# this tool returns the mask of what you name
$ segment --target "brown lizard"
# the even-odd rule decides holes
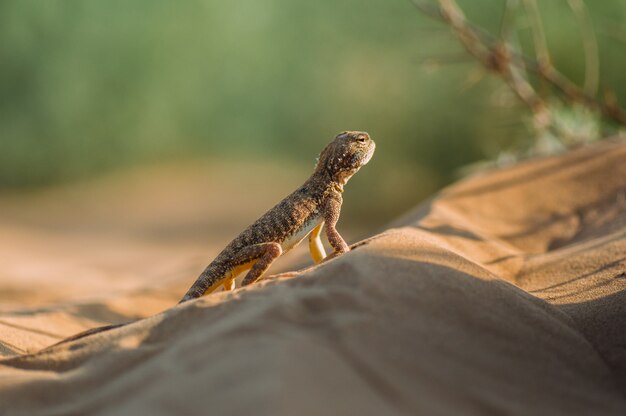
[[[297,245],[308,235],[310,250],[313,260],[317,263],[349,251],[349,247],[335,228],[341,209],[343,187],[352,176],[371,159],[375,149],[375,143],[366,132],[347,131],[339,134],[320,153],[314,172],[303,185],[270,210],[245,230],[228,245],[202,273],[184,296],[180,303],[200,297],[217,289],[221,286],[230,291],[235,287],[234,279],[238,274],[248,271],[242,282],[243,286],[253,283],[260,278],[274,260]],[[90,329],[65,339],[55,345],[61,344],[101,332],[127,325],[129,323],[121,323]],[[327,238],[334,252],[327,257],[320,238],[321,231],[324,224]]]
[[[329,243],[334,251],[329,258],[349,251],[349,247],[336,229],[342,203],[342,194],[344,185],[360,168],[369,162],[375,150],[375,143],[366,132],[347,131],[339,134],[320,153],[314,172],[304,184],[271,209],[245,230],[229,244],[201,274],[182,299],[181,303],[210,293],[223,286],[225,290],[232,290],[235,285],[235,276],[247,271],[241,286],[245,286],[257,281],[277,258],[297,245],[308,235],[311,255],[316,264],[327,257],[320,236],[323,225]]]

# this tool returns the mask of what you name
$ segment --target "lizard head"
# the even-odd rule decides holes
[[[324,171],[328,173],[332,179],[341,185],[343,185],[363,166],[369,162],[375,150],[375,144],[367,132],[353,131],[345,131],[336,136],[334,140],[325,147],[320,154],[316,168],[317,171]]]

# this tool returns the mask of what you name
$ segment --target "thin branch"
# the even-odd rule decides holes
[[[516,11],[519,4],[519,0],[506,0],[505,3],[500,26],[500,36],[503,40],[508,41],[512,36]]]
[[[507,69],[510,81],[505,78],[510,88],[533,110],[537,127],[541,128],[547,126],[551,118],[547,107],[539,95],[528,81],[525,65],[516,66],[508,63]],[[503,14],[500,33],[501,45],[511,50],[515,50],[513,37],[515,39],[515,46],[519,46],[514,24],[515,13],[519,4],[519,0],[506,0],[505,7]]]
[[[585,77],[584,90],[590,95],[594,96],[597,94],[599,81],[599,57],[597,40],[589,14],[582,0],[568,0],[568,4],[573,11],[577,19],[580,28],[585,58]]]
[[[503,44],[509,45],[510,50],[521,50],[519,39],[515,25],[515,16],[517,9],[519,6],[519,0],[506,0],[505,7],[502,17],[500,35]],[[520,76],[524,77],[524,79],[528,79],[526,69],[525,67],[521,66],[517,69]]]
[[[533,37],[533,41],[538,63],[547,67],[551,65],[551,61],[541,17],[537,4],[535,0],[522,0],[527,13]]]
[[[542,100],[523,74],[524,69],[532,72],[541,80],[545,81],[559,94],[570,101],[580,103],[590,108],[598,110],[606,117],[618,123],[626,126],[626,111],[620,107],[613,93],[607,92],[601,100],[577,86],[553,67],[550,63],[547,50],[538,53],[538,58],[534,59],[513,48],[505,41],[494,37],[482,29],[475,26],[466,20],[455,0],[438,0],[439,6],[423,0],[410,0],[416,7],[430,16],[447,24],[459,40],[469,54],[489,70],[498,73],[518,96],[524,102],[538,115],[545,116],[548,111]]]
[[[428,0],[409,0],[410,3],[419,11],[423,13],[427,16],[440,21],[445,22],[445,20],[441,10],[441,7]],[[494,37],[483,29],[479,27],[474,25],[470,22],[466,21],[466,25],[474,32],[476,36],[484,42],[487,42]]]
[[[546,121],[545,112],[546,107],[542,99],[538,96],[533,88],[521,74],[518,68],[510,65],[510,49],[505,42],[494,43],[493,45],[485,45],[468,25],[463,13],[454,0],[439,0],[443,19],[449,24],[467,51],[488,69],[500,74],[512,91],[537,114],[542,114],[540,125],[544,125]]]

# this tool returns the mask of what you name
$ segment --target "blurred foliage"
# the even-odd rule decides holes
[[[423,16],[407,1],[324,0],[314,1],[267,0],[215,1],[114,0],[52,1],[12,0],[0,2],[0,188],[31,187],[75,179],[134,164],[202,157],[243,156],[294,160],[313,166],[315,155],[336,132],[349,129],[368,130],[379,146],[372,163],[353,180],[354,211],[382,217],[398,213],[453,179],[457,168],[480,159],[489,159],[528,140],[527,112],[497,79],[482,76],[481,69],[465,55],[446,27]],[[626,102],[626,6],[623,0],[587,1],[599,40],[602,86],[611,86],[621,103]],[[576,21],[565,1],[540,2],[549,46],[557,68],[578,83],[584,79],[584,63]],[[497,32],[504,3],[498,0],[468,0],[460,2],[471,21]],[[527,30],[523,21],[517,23],[523,41]]]

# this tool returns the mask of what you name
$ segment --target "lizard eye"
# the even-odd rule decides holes
[[[359,142],[363,143],[367,140],[366,139],[364,136],[361,136],[357,137],[356,141]]]

